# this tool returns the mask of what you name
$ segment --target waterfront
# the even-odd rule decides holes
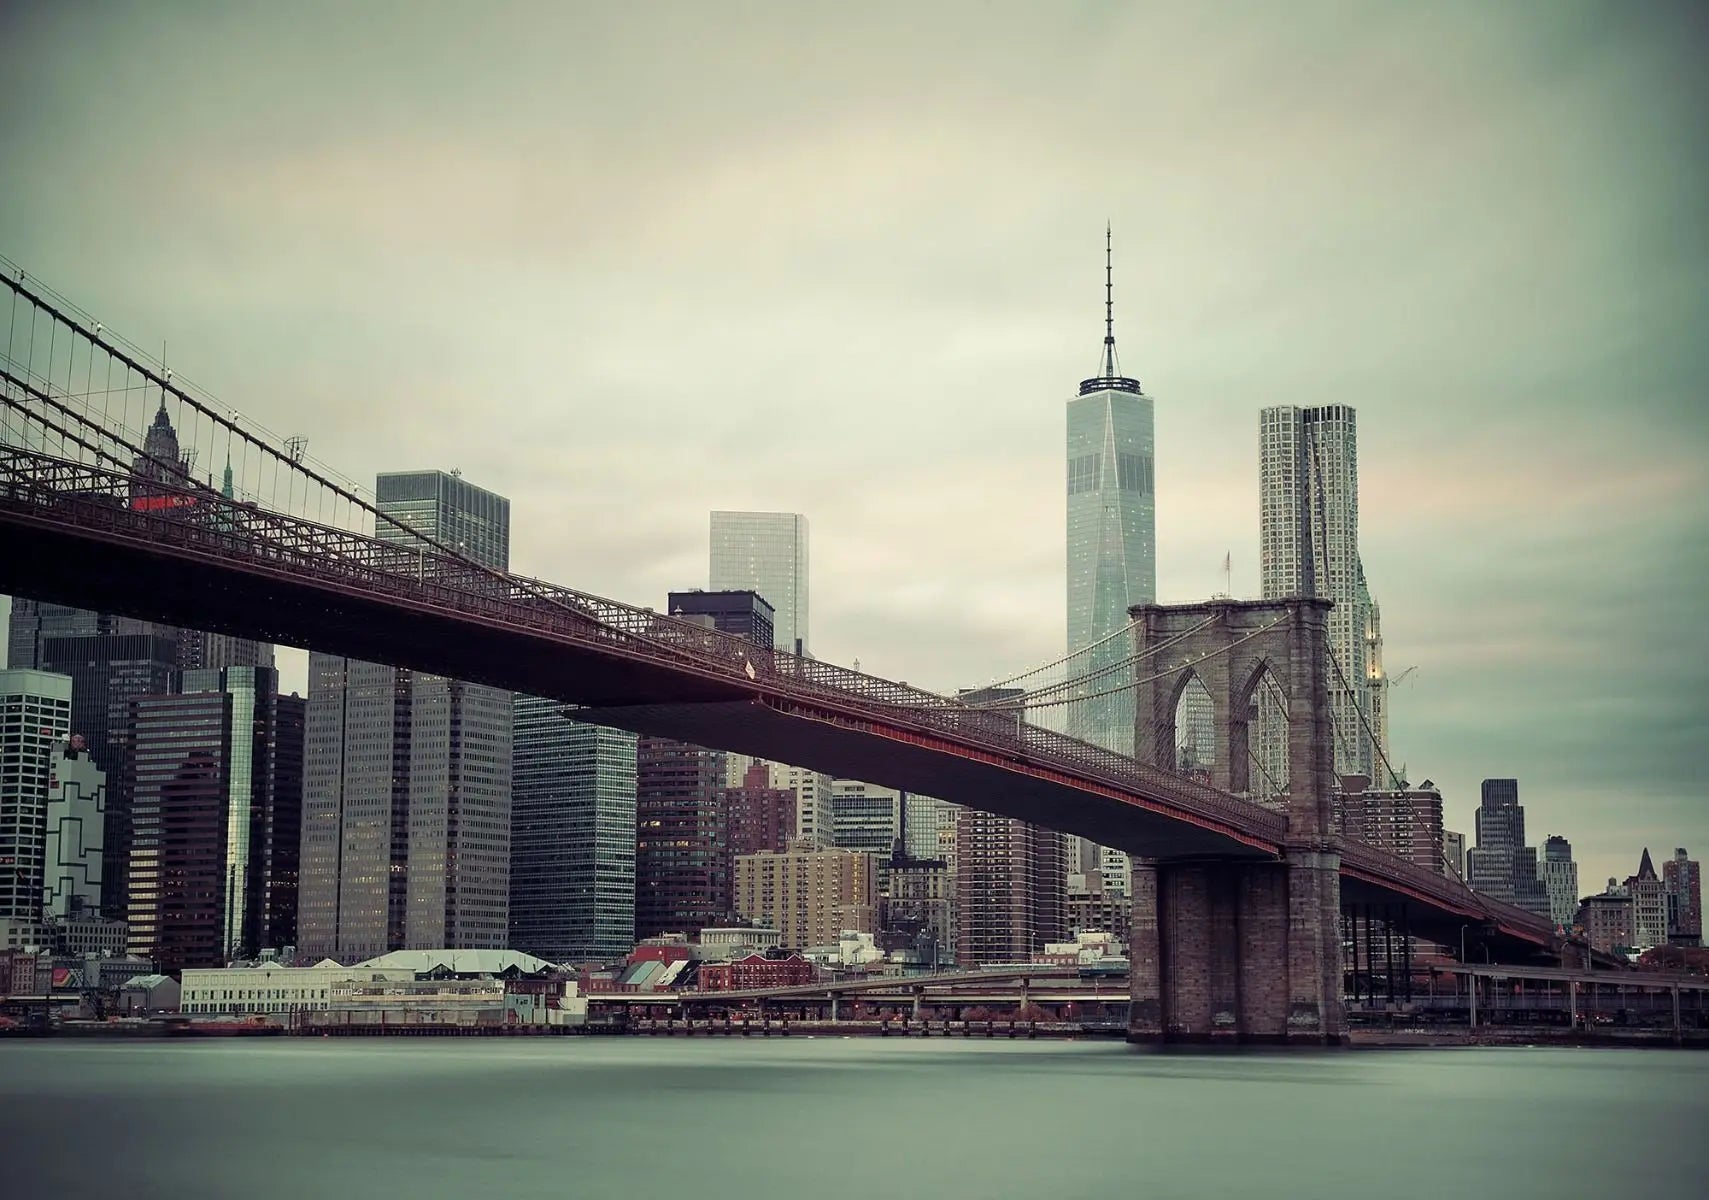
[[[96,1195],[120,1186],[128,1196],[286,1198],[356,1189],[377,1197],[577,1196],[928,1197],[1258,1196],[1595,1195],[1630,1189],[1695,1191],[1709,1166],[1701,1131],[1709,1106],[1709,1055],[1676,1051],[1529,1049],[1211,1055],[1138,1052],[1118,1043],[1013,1043],[828,1039],[752,1040],[290,1041],[196,1043],[0,1042],[0,1158],[18,1195]]]

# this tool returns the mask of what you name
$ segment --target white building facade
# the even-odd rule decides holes
[[[50,763],[46,815],[42,908],[47,919],[64,920],[75,914],[96,913],[100,910],[105,829],[106,778],[79,736],[75,735],[55,751]]]
[[[43,874],[51,761],[69,737],[72,680],[69,676],[33,670],[0,670],[0,918],[36,927],[40,938],[44,889]]]

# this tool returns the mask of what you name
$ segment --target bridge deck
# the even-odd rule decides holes
[[[1277,855],[1288,836],[1286,816],[1164,770],[994,712],[842,668],[773,651],[701,627],[542,582],[504,575],[441,552],[355,534],[224,499],[208,489],[185,490],[176,508],[139,510],[126,504],[130,475],[10,447],[0,451],[0,589],[47,600],[411,667],[588,707],[585,719],[745,752],[917,792],[1034,822],[1137,854],[1167,858]],[[1509,906],[1494,905],[1441,877],[1376,850],[1348,843],[1343,870],[1354,895],[1421,906],[1445,928],[1454,921],[1486,923],[1517,943],[1548,944],[1548,923]]]

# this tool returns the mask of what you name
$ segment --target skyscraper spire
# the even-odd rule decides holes
[[[1106,221],[1106,335],[1104,341],[1105,346],[1102,371],[1103,377],[1112,378],[1118,375],[1115,353],[1115,339],[1113,331],[1113,248],[1111,223]]]
[[[1121,375],[1115,347],[1113,312],[1113,246],[1111,224],[1106,221],[1106,330],[1098,377],[1082,381],[1079,390],[1081,395],[1103,390],[1115,390],[1139,394],[1143,391],[1138,380]]]

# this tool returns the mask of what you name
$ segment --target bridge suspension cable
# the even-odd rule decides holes
[[[1279,624],[1287,618],[1284,613],[1243,636],[1171,668],[1132,680],[1116,687],[1088,694],[1030,704],[1027,699],[981,707],[981,711],[1027,711],[1033,708],[1044,708],[1062,706],[1136,689],[1138,686],[1175,675],[1228,652],[1237,646],[1258,636]],[[1203,628],[1202,624],[1194,629]]]
[[[1083,686],[1090,682],[1131,668],[1135,665],[1205,628],[1216,620],[1214,614],[1201,623],[1154,646],[1101,666],[1093,670],[1027,691],[1024,698],[1028,702]],[[967,702],[972,707],[983,709],[1009,707],[1021,702],[1009,697],[997,697],[990,700]],[[1062,665],[1089,653],[1094,648],[1108,643],[1112,638],[1106,638],[1081,649],[1051,665]],[[988,692],[999,685],[991,685],[977,691]]]

